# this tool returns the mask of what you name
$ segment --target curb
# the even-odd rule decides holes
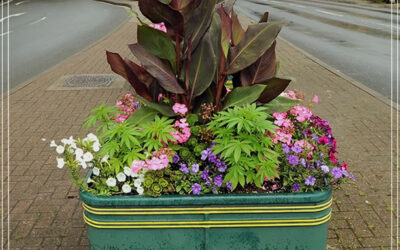
[[[344,79],[348,82],[354,86],[358,88],[387,105],[397,110],[399,110],[400,109],[399,105],[394,102],[393,101],[374,90],[368,87],[356,80],[324,62],[305,51],[296,46],[292,43],[281,37],[279,37],[279,39],[298,50],[299,51],[307,57],[332,73]]]
[[[27,86],[44,75],[52,71],[59,66],[64,63],[71,58],[81,53],[94,46],[105,39],[113,33],[120,28],[130,20],[129,16],[126,21],[125,19],[121,24],[120,24],[103,36],[96,41],[83,48],[75,53],[68,56],[59,62],[42,72],[23,82],[19,84],[15,87],[12,89],[7,92],[9,93],[3,93],[3,94],[0,98],[3,99],[8,96],[9,97],[16,92],[21,89]]]

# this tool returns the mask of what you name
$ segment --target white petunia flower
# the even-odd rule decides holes
[[[95,165],[91,162],[90,162],[87,164],[90,168],[94,166]]]
[[[137,191],[139,195],[141,195],[145,192],[144,191],[143,187],[138,187],[136,191]]]
[[[97,142],[99,141],[96,135],[92,134],[94,133],[89,133],[85,139],[89,139],[87,140]]]
[[[63,138],[62,140],[61,138],[61,143],[68,145],[69,145],[69,140],[65,138]]]
[[[76,148],[75,153],[76,158],[77,160],[83,157],[84,152],[83,151],[81,148]]]
[[[132,189],[130,185],[126,183],[122,186],[122,191],[125,193],[130,193]]]
[[[138,176],[140,181],[143,182],[144,180],[144,174],[139,174],[139,176]]]
[[[91,162],[89,161],[93,160],[93,156],[92,153],[88,152],[86,152],[83,156],[83,160],[86,162]]]
[[[141,186],[142,182],[140,179],[136,179],[134,182],[134,186],[137,188]]]
[[[61,169],[62,168],[64,167],[65,163],[64,159],[62,158],[57,158],[57,167]]]
[[[99,176],[100,172],[100,169],[96,167],[93,167],[93,171],[92,169],[94,175]]]
[[[56,151],[59,155],[60,154],[64,153],[65,148],[63,146],[59,145],[56,147]]]
[[[55,140],[52,140],[50,143],[50,147],[57,147],[57,143],[56,145]]]
[[[88,184],[94,182],[91,178],[88,178],[87,181]]]
[[[107,162],[109,158],[109,155],[107,154],[102,158],[101,162],[104,163],[102,162]]]
[[[116,175],[118,176],[116,176],[119,182],[125,182],[126,181],[126,177],[124,173],[121,172]]]
[[[107,179],[106,182],[107,186],[111,187],[115,187],[116,185],[116,179],[112,177],[111,177]]]
[[[131,169],[132,168],[126,167],[124,167],[124,172],[126,176],[131,176],[133,173]]]
[[[80,160],[80,164],[84,170],[85,169],[87,168],[87,163],[86,162],[82,160],[81,162]]]
[[[100,146],[101,146],[99,142],[94,142],[93,145],[93,150],[94,152],[98,152],[100,150]]]
[[[136,173],[134,173],[132,171],[131,176],[131,177],[136,178],[140,175]]]
[[[72,148],[70,148],[69,151],[70,153],[74,153],[74,149]]]

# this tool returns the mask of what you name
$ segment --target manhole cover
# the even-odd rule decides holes
[[[113,75],[75,75],[67,78],[61,85],[63,87],[107,87],[111,85],[111,83],[117,78]]]
[[[117,75],[109,74],[81,74],[77,75],[66,75],[61,77],[53,84],[47,90],[88,90],[97,89],[122,88],[126,80],[121,77]]]

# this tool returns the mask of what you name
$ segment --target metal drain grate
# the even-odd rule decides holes
[[[107,74],[81,74],[77,75],[65,75],[60,78],[53,84],[47,90],[87,90],[117,88],[121,88],[124,86],[125,80],[121,77],[117,75]]]
[[[63,87],[107,87],[111,85],[111,83],[117,78],[113,75],[92,75],[86,74],[84,75],[76,75],[68,77],[61,85]]]

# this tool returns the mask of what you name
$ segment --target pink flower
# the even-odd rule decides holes
[[[132,172],[136,174],[143,168],[146,167],[145,164],[145,162],[143,161],[134,160],[131,165]]]
[[[300,122],[303,122],[309,119],[312,115],[311,111],[307,108],[303,106],[297,105],[295,107],[290,110],[290,113],[296,116],[296,120]]]
[[[160,23],[150,24],[149,26],[153,28],[161,31],[165,33],[167,33],[167,29],[164,22],[162,22]]]
[[[290,90],[286,93],[284,93],[285,96],[291,99],[297,100],[296,93],[292,90]]]
[[[319,97],[316,95],[314,95],[313,102],[317,104],[319,103]]]
[[[158,157],[154,157],[151,159],[147,159],[146,162],[146,167],[150,170],[160,170],[165,168],[168,167],[169,161],[169,159],[167,155],[166,155],[163,154]]]
[[[336,163],[337,161],[337,160],[333,152],[330,152],[329,157],[330,155],[330,160],[332,163]]]
[[[231,88],[227,88],[226,86],[226,90],[227,94],[231,92],[233,90]]]
[[[171,134],[177,142],[175,143],[183,143],[190,139],[191,133],[191,129],[190,131],[189,125],[186,121],[186,118],[181,118],[180,120],[176,120],[174,124],[176,130],[177,131],[171,132]]]
[[[293,144],[296,146],[298,146],[304,149],[311,150],[313,149],[313,147],[308,141],[304,140],[300,140],[298,141],[297,141]]]
[[[188,111],[188,110],[185,104],[175,103],[172,108],[174,112],[174,113],[179,114],[185,115]]]
[[[158,102],[164,98],[164,96],[161,92],[158,96]]]
[[[275,144],[279,141],[280,141],[289,145],[291,145],[292,134],[288,134],[280,130],[277,130],[277,132],[276,136],[273,140],[274,144]]]

